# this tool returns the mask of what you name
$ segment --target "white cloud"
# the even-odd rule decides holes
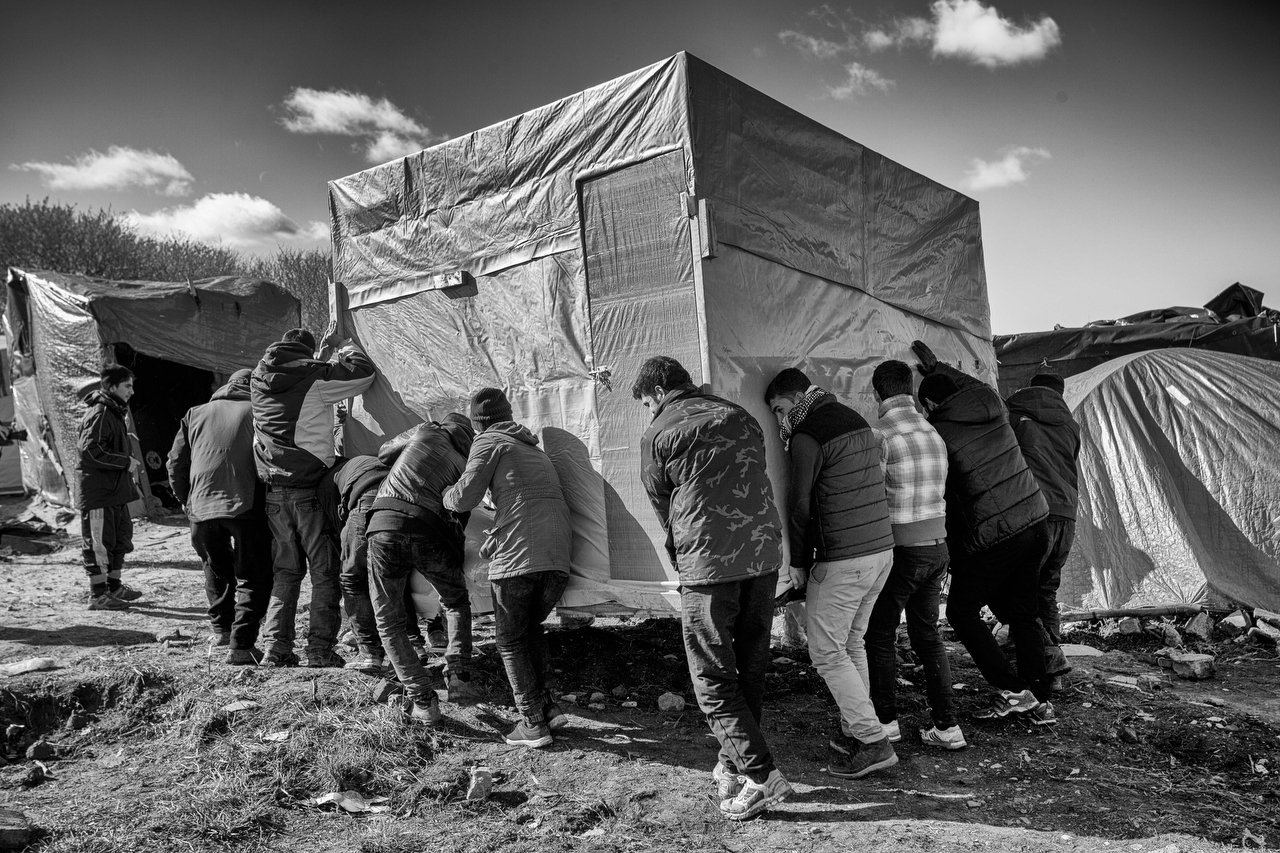
[[[269,200],[241,193],[215,193],[203,196],[189,205],[167,208],[150,213],[130,212],[121,216],[125,223],[142,235],[161,238],[184,237],[200,242],[222,244],[233,249],[250,251],[270,249],[283,243],[302,245],[321,245],[328,242],[328,224],[314,221],[302,227]]]
[[[286,114],[281,123],[289,131],[302,134],[321,134],[354,137],[363,141],[365,158],[371,163],[379,163],[413,153],[444,139],[406,114],[386,98],[376,100],[362,93],[339,90],[327,91],[298,87],[288,94],[283,104]]]
[[[1028,166],[1050,159],[1050,152],[1043,148],[1035,148],[1024,146],[1004,148],[999,159],[990,161],[974,158],[964,176],[964,188],[973,191],[1000,188],[1024,183],[1029,179]]]
[[[891,24],[883,28],[868,30],[862,36],[863,46],[874,52],[893,47],[900,47],[916,44],[927,44],[931,42],[935,31],[933,22],[920,17],[909,17],[894,20]]]
[[[1022,27],[1001,16],[995,7],[984,6],[979,0],[936,0],[931,7],[934,15],[932,49],[933,55],[960,58],[991,69],[1041,60],[1062,42],[1058,23],[1048,16]]]
[[[847,99],[855,95],[868,95],[874,89],[884,94],[895,85],[894,81],[886,78],[873,69],[864,66],[857,62],[850,62],[845,64],[844,68],[846,76],[843,82],[836,86],[828,86],[827,91],[835,99]]]
[[[141,187],[167,196],[182,196],[189,193],[194,177],[173,155],[121,146],[111,146],[105,153],[92,150],[76,157],[69,164],[33,161],[9,166],[13,170],[37,172],[47,187],[56,190],[122,190]]]
[[[792,30],[787,30],[778,33],[780,40],[785,44],[794,47],[804,53],[821,60],[833,59],[841,55],[848,50],[848,45],[835,42],[825,38],[812,36]]]

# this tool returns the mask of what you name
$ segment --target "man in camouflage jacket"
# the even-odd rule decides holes
[[[734,821],[754,817],[792,792],[776,767],[760,726],[776,577],[781,565],[781,526],[766,468],[762,429],[744,408],[695,388],[686,370],[673,358],[656,355],[645,362],[631,391],[654,415],[641,443],[642,481],[666,534],[666,546],[679,579],[684,643],[696,698],[720,744],[719,761],[713,771],[724,816]]]

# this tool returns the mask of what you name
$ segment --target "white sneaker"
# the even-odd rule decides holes
[[[735,799],[743,788],[744,777],[729,771],[722,763],[718,762],[712,772],[713,781],[717,784],[717,797],[720,802]]]
[[[935,726],[928,729],[921,729],[920,734],[923,745],[952,750],[958,750],[966,747],[967,743],[959,726],[954,724],[951,728],[941,729]]]
[[[793,793],[793,789],[776,768],[762,785],[742,776],[743,787],[735,797],[721,802],[720,809],[725,818],[732,820],[745,820],[755,817]]]
[[[882,729],[884,734],[891,743],[897,743],[901,741],[902,737],[898,719],[882,724]]]

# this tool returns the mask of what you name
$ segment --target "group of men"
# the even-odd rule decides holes
[[[919,729],[924,745],[952,750],[967,746],[953,709],[949,661],[937,627],[942,585],[950,574],[947,619],[995,693],[981,720],[1022,714],[1039,726],[1054,724],[1053,681],[1068,668],[1059,646],[1056,591],[1074,532],[1079,435],[1056,375],[1042,373],[1004,402],[993,388],[947,365],[917,340],[919,388],[907,363],[890,359],[874,369],[871,386],[880,405],[876,427],[795,368],[780,371],[764,392],[789,457],[788,524],[784,531],[768,474],[763,431],[740,405],[702,391],[676,359],[657,355],[643,362],[631,391],[653,417],[641,440],[641,479],[666,534],[666,549],[679,580],[683,640],[696,699],[721,747],[713,775],[723,815],[736,821],[756,816],[791,793],[760,728],[772,619],[777,603],[805,593],[809,652],[840,710],[828,772],[857,779],[897,763],[896,632],[905,609],[908,636],[924,670],[931,721]],[[544,622],[569,582],[572,536],[569,511],[555,468],[498,388],[475,392],[468,410],[413,427],[383,444],[376,455],[341,459],[334,452],[332,404],[363,392],[375,378],[372,362],[348,341],[329,359],[308,331],[294,328],[270,346],[255,369],[237,371],[209,402],[188,411],[169,457],[170,480],[191,521],[193,543],[205,564],[210,619],[232,665],[296,666],[294,626],[301,579],[309,571],[312,592],[305,662],[380,673],[390,660],[412,719],[431,725],[441,719],[440,701],[411,638],[418,624],[407,581],[416,571],[435,589],[447,626],[444,683],[450,702],[471,702],[471,605],[462,565],[468,515],[484,502],[495,514],[483,544],[495,614],[496,641],[520,716],[507,743],[543,747],[567,720],[548,690]],[[106,368],[81,428],[81,501],[91,609],[121,609],[140,594],[120,580],[120,566],[130,546],[128,502],[136,497],[124,412],[134,381],[127,368]],[[349,664],[336,651],[341,591],[360,655]],[[981,615],[984,605],[1009,628],[1018,664],[1011,667]],[[783,566],[783,536],[791,559]]]
[[[924,745],[955,750],[968,745],[954,713],[949,660],[937,626],[942,584],[950,572],[947,619],[995,693],[979,720],[1025,714],[1035,725],[1053,725],[1052,683],[1068,669],[1059,647],[1056,590],[1074,532],[1079,431],[1062,396],[1063,380],[1043,373],[1004,402],[993,388],[937,360],[925,343],[913,343],[922,375],[916,406],[912,371],[904,361],[884,361],[873,371],[872,388],[880,406],[877,427],[794,368],[781,371],[766,388],[765,401],[777,420],[789,461],[788,524],[784,535],[766,468],[764,438],[758,422],[738,404],[701,391],[678,361],[661,355],[645,361],[631,392],[654,416],[642,440],[642,480],[667,535],[667,547],[680,582],[684,643],[696,697],[721,747],[713,774],[722,813],[733,821],[754,817],[792,793],[762,735],[761,718],[773,608],[804,590],[809,653],[840,711],[827,772],[855,779],[898,763],[893,744],[903,737],[895,703],[897,629],[905,609],[910,642],[923,667],[932,724],[919,730]],[[980,612],[985,605],[1008,628],[1016,650],[1017,669],[1009,664]],[[782,567],[783,535],[789,544],[789,565]],[[779,569],[786,592],[775,600]]]
[[[375,367],[357,346],[345,341],[330,358],[330,342],[318,353],[310,331],[292,328],[268,348],[256,368],[236,371],[209,401],[186,412],[168,458],[171,487],[189,515],[193,545],[204,564],[213,643],[229,647],[228,664],[288,667],[303,664],[294,647],[298,601],[303,575],[310,575],[311,591],[305,663],[312,667],[347,667],[379,675],[390,661],[411,718],[431,725],[441,719],[440,702],[423,662],[417,612],[408,580],[415,571],[435,589],[446,625],[444,682],[451,702],[469,702],[477,697],[471,681],[471,606],[463,565],[466,525],[470,512],[484,501],[495,515],[480,552],[488,558],[497,643],[522,719],[505,736],[508,744],[545,747],[566,719],[546,688],[546,642],[542,626],[568,582],[572,536],[567,505],[554,467],[529,429],[513,422],[510,402],[500,389],[483,388],[472,397],[469,415],[450,413],[440,421],[420,424],[384,443],[376,455],[342,458],[335,455],[333,405],[364,392],[374,381]],[[135,379],[129,369],[115,364],[104,369],[80,430],[80,503],[90,610],[120,610],[142,595],[119,579],[124,557],[132,548],[128,504],[139,496],[131,473],[136,467],[125,415]],[[360,656],[349,663],[335,650],[341,621],[340,599],[347,612]]]

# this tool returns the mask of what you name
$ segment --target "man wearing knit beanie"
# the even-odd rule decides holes
[[[561,597],[569,579],[572,535],[569,512],[556,470],[531,431],[513,420],[512,408],[504,392],[495,388],[483,388],[471,398],[470,417],[476,433],[462,478],[444,493],[444,507],[460,514],[476,509],[488,490],[496,509],[494,524],[480,553],[488,558],[496,627],[496,644],[503,661],[521,720],[504,738],[508,744],[537,748],[551,744],[553,731],[568,722],[546,688],[547,654],[542,624]]]
[[[1040,570],[1038,609],[1046,650],[1046,667],[1048,674],[1056,679],[1071,670],[1059,646],[1061,641],[1057,596],[1062,571],[1073,543],[1078,496],[1077,461],[1080,449],[1079,427],[1064,399],[1065,380],[1056,373],[1041,371],[1032,378],[1030,386],[1016,391],[1006,399],[1010,422],[1028,467],[1037,481],[1049,507],[1047,523],[1050,541],[1046,559]]]

